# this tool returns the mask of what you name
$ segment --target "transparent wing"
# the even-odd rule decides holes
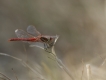
[[[33,25],[29,25],[27,28],[27,32],[34,36],[38,36],[42,34],[38,31],[37,30]]]
[[[15,31],[15,35],[16,34],[18,38],[30,38],[33,37],[24,31],[20,29],[16,29]]]
[[[39,42],[35,42],[33,43],[29,43],[31,44],[30,47],[38,47],[44,49],[45,47],[44,43]]]
[[[20,29],[16,29],[15,31],[15,35],[16,34],[18,38],[31,38],[34,37],[30,35],[24,31]],[[28,41],[24,41],[22,42],[26,42]],[[30,43],[29,41],[28,43]]]
[[[16,29],[15,31],[15,35],[16,34],[18,38],[31,38],[35,36],[30,35],[24,31],[20,29]],[[24,42],[28,42],[32,48],[34,46],[39,47],[43,49],[44,49],[44,43],[40,42],[34,42],[26,41],[22,41]]]

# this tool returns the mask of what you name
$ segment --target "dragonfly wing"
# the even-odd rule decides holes
[[[34,36],[37,36],[42,34],[38,31],[37,30],[33,25],[29,25],[27,28],[27,32]]]
[[[15,35],[16,34],[18,38],[28,38],[32,37],[32,36],[28,34],[24,31],[20,29],[16,29],[15,31]]]
[[[16,34],[18,38],[29,38],[34,37],[30,35],[24,31],[20,29],[16,29],[15,31],[15,35]],[[26,42],[28,41],[24,41],[22,42]],[[28,43],[30,43],[29,41]]]
[[[30,47],[38,47],[44,49],[45,48],[44,43],[38,42],[34,42],[36,43],[29,43],[31,44]]]

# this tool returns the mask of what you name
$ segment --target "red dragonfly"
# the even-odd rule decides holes
[[[9,39],[9,41],[24,41],[24,42],[27,42],[32,45],[31,46],[36,46],[36,47],[39,47],[45,49],[51,48],[55,43],[57,41],[58,37],[57,35],[56,36],[47,36],[47,35],[42,35],[39,31],[37,31],[37,29],[35,27],[31,25],[27,27],[27,32],[24,31],[20,29],[17,29],[15,30],[15,33],[17,35],[18,38],[11,38],[11,39]],[[27,33],[28,32],[28,33]]]

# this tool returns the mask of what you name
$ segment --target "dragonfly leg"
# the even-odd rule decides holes
[[[45,42],[44,45],[44,50],[47,50],[47,46]]]
[[[52,52],[48,51],[49,50],[49,46],[45,43],[44,44],[44,50],[49,53],[50,53]]]
[[[52,43],[48,45],[51,47],[55,45]]]
[[[46,49],[50,48],[49,44],[45,43],[44,44],[44,48]]]

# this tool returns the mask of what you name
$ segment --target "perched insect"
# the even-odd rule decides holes
[[[51,48],[55,43],[58,38],[57,34],[56,36],[47,36],[47,35],[42,35],[40,32],[36,30],[36,28],[35,27],[31,25],[27,27],[27,32],[26,32],[20,29],[17,29],[15,30],[15,33],[17,35],[18,38],[11,38],[11,39],[9,39],[9,41],[23,41],[23,42],[27,42],[33,46],[36,46],[45,49]],[[27,33],[28,32],[28,33]]]

